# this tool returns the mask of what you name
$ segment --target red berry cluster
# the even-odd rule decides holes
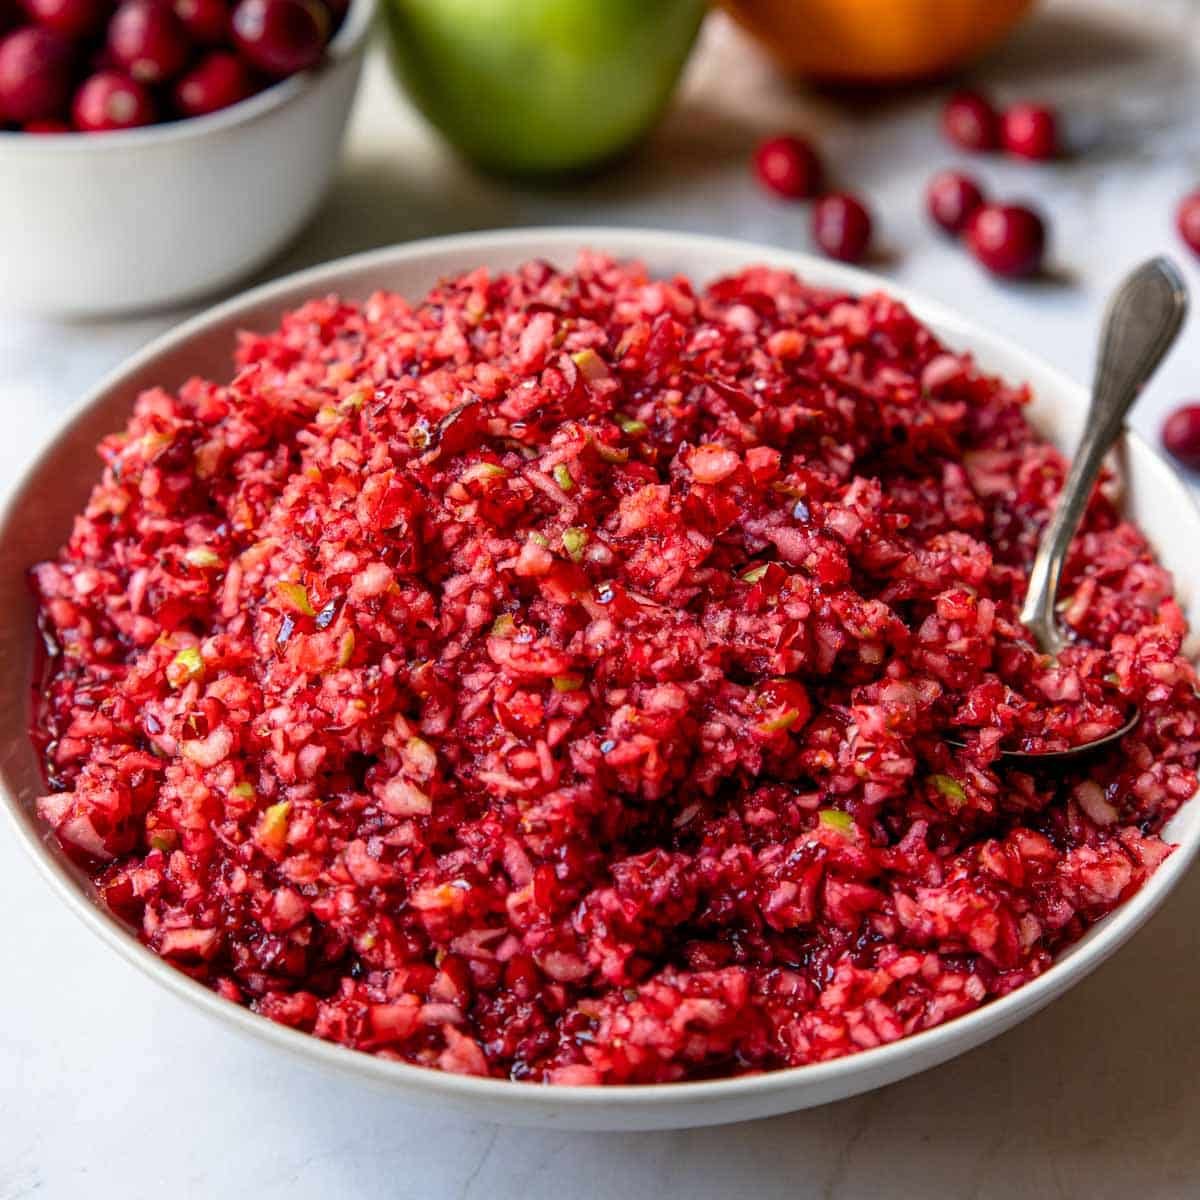
[[[1046,242],[1044,222],[1038,213],[1025,205],[989,203],[980,185],[968,175],[949,169],[934,176],[927,189],[926,200],[930,216],[945,232],[962,237],[972,256],[992,273],[1004,277],[1022,277],[1035,274],[1041,267]]]
[[[761,142],[754,152],[755,171],[762,186],[773,193],[788,200],[816,199],[812,212],[812,234],[814,242],[828,256],[847,262],[856,262],[862,259],[870,243],[872,227],[871,213],[859,198],[848,192],[822,192],[823,168],[819,155],[809,142],[793,136],[779,136]]]
[[[0,124],[32,133],[111,131],[208,114],[243,100],[274,81],[317,64],[335,27],[343,19],[347,0],[155,0],[0,0]]]
[[[991,152],[1001,149],[1013,156],[1031,160],[1046,160],[1054,158],[1059,152],[1058,122],[1054,110],[1044,105],[1020,102],[1002,111],[998,110],[986,96],[978,91],[962,90],[952,95],[945,105],[942,116],[942,129],[948,140],[963,149],[973,152]]]
[[[968,175],[955,171],[944,171],[935,176],[927,188],[926,201],[931,218],[944,230],[963,239],[970,252],[987,270],[1002,277],[1022,277],[1037,273],[1041,267],[1046,241],[1044,221],[1036,211],[1024,205],[988,203],[980,185]],[[1052,159],[1059,153],[1058,120],[1053,108],[1022,101],[1000,112],[984,94],[970,89],[955,92],[944,105],[941,123],[944,136],[956,146],[975,153],[1001,150],[1016,157],[1040,161]]]

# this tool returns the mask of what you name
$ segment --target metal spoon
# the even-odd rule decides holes
[[[1057,591],[1068,549],[1083,516],[1105,457],[1124,431],[1124,419],[1177,336],[1187,311],[1188,293],[1179,271],[1169,259],[1159,256],[1143,264],[1126,277],[1108,303],[1101,332],[1098,363],[1085,429],[1054,512],[1039,542],[1020,619],[1044,654],[1056,655],[1069,644],[1056,618]],[[1120,728],[1097,740],[1064,750],[1037,752],[1001,750],[1001,759],[1026,766],[1067,766],[1114,744],[1132,730],[1141,718],[1137,709]]]

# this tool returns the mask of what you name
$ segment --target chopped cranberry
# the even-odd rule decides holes
[[[109,24],[108,48],[116,65],[125,70],[136,81],[148,84],[160,83],[175,77],[186,65],[190,52],[190,46],[185,28],[168,6],[155,0],[124,0]]]
[[[949,233],[958,234],[963,231],[972,215],[985,202],[985,196],[980,186],[970,177],[960,172],[946,170],[934,176],[927,189],[926,197],[929,214],[938,225]]]
[[[762,141],[754,152],[754,166],[759,183],[769,191],[788,199],[800,199],[813,197],[820,186],[822,167],[819,157],[810,143],[797,137],[781,136]]]
[[[812,235],[819,248],[830,257],[849,262],[857,262],[862,258],[870,241],[872,222],[869,210],[855,197],[846,193],[833,193],[820,198],[814,206],[812,218]]]
[[[22,132],[29,134],[38,134],[47,135],[71,132],[71,126],[66,122],[56,118],[46,118],[25,123],[22,127]]]
[[[1045,106],[1028,103],[1020,103],[1007,108],[1001,119],[1001,136],[1003,147],[1009,154],[1032,160],[1047,160],[1055,157],[1058,152],[1057,118],[1053,110]]]
[[[12,32],[0,44],[0,116],[12,122],[23,124],[37,120],[56,117],[65,110],[70,97],[73,54],[70,44],[59,34],[50,29],[31,26]]]
[[[1176,218],[1177,229],[1184,242],[1195,254],[1200,255],[1200,188],[1183,197],[1178,208]]]
[[[798,733],[812,716],[812,706],[806,689],[802,683],[787,679],[773,679],[757,690],[756,702],[762,716],[758,724],[758,731],[769,734],[787,730]]]
[[[1164,448],[1183,465],[1194,470],[1200,470],[1200,404],[1188,404],[1177,409],[1168,417],[1163,426],[1161,436]]]
[[[426,298],[308,303],[239,349],[235,405],[222,383],[195,381],[139,404],[63,550],[29,571],[46,645],[31,733],[49,774],[35,811],[113,911],[145,934],[148,948],[230,1001],[331,1042],[413,1064],[546,1085],[670,1083],[802,1066],[893,1041],[1012,993],[1146,882],[1172,849],[1158,834],[1196,788],[1197,674],[1179,650],[1187,622],[1146,539],[1099,494],[1064,619],[1080,636],[1054,660],[1033,652],[1008,618],[1054,494],[1045,477],[1050,448],[1023,419],[1024,388],[977,371],[891,297],[809,287],[786,271],[751,267],[694,289],[683,279],[651,287],[642,268],[589,253],[566,275],[544,263],[442,280]],[[1130,705],[1145,715],[1123,747],[1061,778],[1024,773],[1019,803],[996,803],[995,752],[1002,738],[1035,753],[1077,746],[1119,728]],[[470,361],[448,368],[448,333],[470,329]],[[447,387],[481,392],[448,423]],[[616,428],[629,454],[600,455],[596,438]],[[279,401],[309,393],[325,380],[323,410]]]
[[[225,0],[174,0],[173,11],[193,42],[202,45],[218,45],[226,41],[229,34],[230,13]]]
[[[328,12],[318,0],[242,0],[234,10],[232,21],[234,41],[246,59],[254,66],[271,76],[284,77],[313,66],[320,60],[329,35],[330,22]]]
[[[175,106],[182,115],[190,117],[204,115],[236,104],[253,93],[254,83],[246,66],[238,56],[230,52],[217,51],[210,54],[177,81],[174,91]]]
[[[948,140],[966,150],[976,152],[992,151],[998,147],[1000,140],[1000,122],[996,110],[986,97],[975,91],[963,90],[952,95],[945,105],[942,116],[942,129]]]
[[[974,257],[993,274],[1006,277],[1030,276],[1040,268],[1045,246],[1045,228],[1041,217],[1030,208],[1018,205],[985,204],[972,215],[966,229],[967,245]]]
[[[109,6],[102,0],[24,0],[24,5],[31,19],[38,24],[51,29],[67,38],[78,39],[89,37],[100,30],[108,13]]]
[[[75,95],[72,112],[76,129],[87,132],[98,132],[124,130],[149,124],[155,120],[155,110],[152,98],[146,89],[135,80],[116,71],[106,71],[95,74],[86,80]]]

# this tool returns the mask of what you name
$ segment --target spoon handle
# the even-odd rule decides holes
[[[1188,293],[1179,271],[1169,259],[1159,256],[1141,265],[1125,278],[1108,304],[1101,333],[1098,364],[1086,426],[1056,507],[1040,541],[1020,618],[1044,653],[1057,654],[1065,644],[1056,619],[1055,605],[1062,568],[1107,453],[1122,433],[1125,417],[1175,339],[1187,311]]]

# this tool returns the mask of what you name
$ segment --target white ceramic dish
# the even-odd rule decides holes
[[[173,306],[209,294],[246,276],[281,250],[314,213],[333,174],[376,9],[376,0],[355,0],[320,65],[228,109],[203,117],[116,133],[40,135],[0,132],[0,307],[58,316],[93,316]]]
[[[1166,829],[1178,846],[1141,893],[1097,926],[1046,974],[1001,1000],[929,1032],[837,1061],[753,1077],[638,1088],[551,1088],[443,1074],[369,1056],[319,1041],[229,1004],[150,953],[94,902],[88,882],[46,839],[31,810],[42,785],[27,734],[34,633],[24,567],[56,552],[99,470],[92,449],[102,435],[123,425],[135,392],[151,384],[175,385],[196,371],[226,377],[235,330],[271,328],[282,311],[311,296],[334,291],[356,298],[386,287],[416,298],[440,276],[481,265],[499,269],[536,256],[567,263],[583,245],[643,259],[655,274],[683,272],[700,281],[756,261],[794,269],[813,282],[858,291],[885,287],[905,300],[953,346],[973,350],[983,367],[1032,384],[1038,396],[1032,417],[1055,441],[1071,446],[1085,406],[1085,390],[1017,347],[971,326],[964,318],[859,271],[771,248],[698,236],[605,229],[566,229],[473,234],[377,251],[308,271],[249,293],[188,322],[144,350],[106,380],[71,413],[0,514],[0,609],[7,618],[0,630],[0,693],[13,698],[0,719],[0,786],[14,832],[58,893],[95,933],[162,985],[234,1028],[318,1063],[429,1102],[447,1104],[487,1120],[573,1129],[646,1129],[695,1126],[760,1117],[820,1104],[886,1084],[938,1064],[1001,1033],[1059,996],[1117,950],[1159,906],[1187,869],[1200,845],[1200,801],[1190,800]],[[1178,592],[1194,628],[1200,626],[1200,518],[1183,483],[1133,434],[1125,442],[1123,467],[1127,506],[1176,575]]]

